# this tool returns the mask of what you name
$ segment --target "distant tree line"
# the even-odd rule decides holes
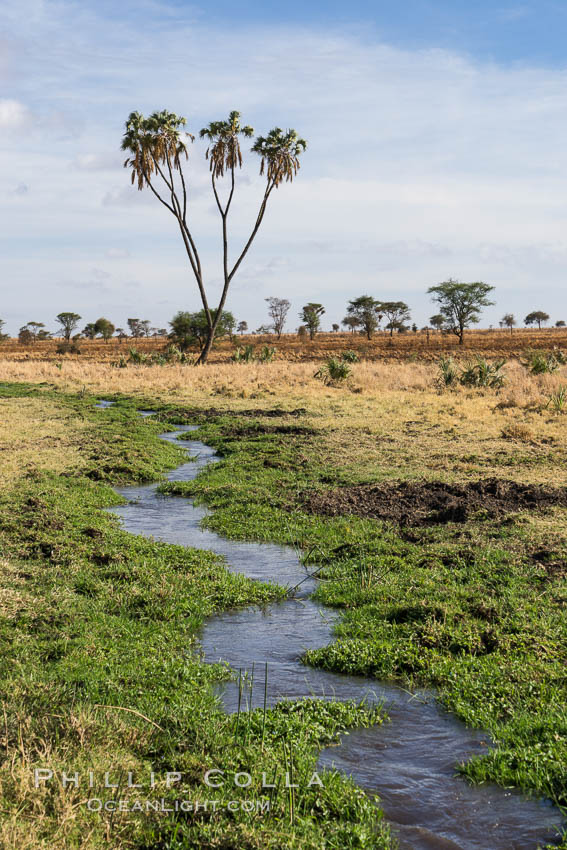
[[[100,338],[107,341],[115,336],[121,340],[127,338],[130,334],[132,338],[168,337],[167,329],[153,327],[150,321],[131,318],[127,320],[129,334],[123,329],[114,325],[109,319],[102,317],[93,322],[87,323],[81,331],[76,332],[82,318],[79,314],[72,312],[62,312],[57,315],[55,319],[59,326],[55,334],[47,330],[44,323],[31,321],[20,328],[17,339],[23,344],[32,344],[38,341],[50,339],[56,336],[62,336],[65,342]],[[4,334],[0,334],[0,340],[9,338]],[[0,321],[0,332],[5,322]]]
[[[196,312],[178,311],[169,323],[171,329],[153,327],[149,319],[127,318],[128,333],[103,316],[87,324],[77,333],[82,317],[77,313],[65,310],[54,317],[59,327],[56,335],[62,336],[67,344],[80,340],[101,338],[106,342],[114,337],[122,340],[128,337],[135,339],[155,337],[169,338],[183,350],[196,346],[202,352],[210,342],[210,322],[215,323],[215,337],[248,333],[248,323],[244,320],[237,322],[231,312],[223,310],[218,318],[215,310],[209,309],[209,314],[203,309]],[[462,345],[466,328],[479,323],[482,309],[495,303],[489,298],[495,287],[482,282],[465,283],[450,279],[431,287],[427,291],[439,308],[439,312],[431,316],[425,329],[455,334]],[[416,323],[411,324],[410,307],[404,301],[384,301],[365,294],[349,301],[342,325],[354,334],[358,332],[370,340],[377,331],[395,333],[418,332]],[[279,339],[284,331],[291,304],[288,299],[271,296],[266,298],[270,322],[257,328],[255,333],[274,333]],[[322,317],[326,314],[325,307],[317,302],[309,302],[301,308],[299,315],[302,324],[297,329],[299,336],[313,339],[321,330]],[[54,334],[47,330],[43,322],[31,321],[19,329],[18,339],[24,345],[51,338]],[[526,315],[523,324],[527,327],[536,325],[539,329],[550,320],[549,314],[542,310],[534,310]],[[513,313],[505,313],[499,324],[512,332],[518,323]],[[0,319],[0,342],[10,338],[2,331],[6,322]],[[558,328],[566,327],[565,321],[559,320],[554,324]],[[336,333],[341,329],[338,323],[333,323],[332,330]]]

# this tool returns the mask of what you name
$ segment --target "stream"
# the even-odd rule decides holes
[[[257,670],[252,705],[264,705],[264,663],[269,662],[269,705],[281,700],[315,696],[331,700],[368,699],[382,703],[390,721],[368,729],[357,729],[342,737],[340,746],[321,751],[318,767],[335,768],[351,776],[363,789],[380,796],[381,805],[402,850],[534,850],[543,843],[558,843],[558,832],[564,824],[560,811],[548,801],[535,799],[492,785],[473,786],[455,774],[456,764],[486,750],[491,742],[486,732],[468,728],[438,705],[431,691],[408,692],[401,688],[375,680],[325,672],[304,666],[299,658],[306,649],[321,647],[333,641],[333,625],[339,617],[338,611],[318,605],[309,597],[316,585],[292,548],[272,544],[231,541],[201,527],[201,521],[210,512],[187,499],[158,494],[156,484],[116,488],[129,503],[112,509],[127,531],[163,541],[212,551],[225,557],[228,569],[256,580],[294,586],[303,581],[296,597],[267,606],[228,611],[207,619],[200,636],[204,659],[208,662],[226,661],[233,669],[251,670],[253,662]],[[194,440],[188,449],[194,458],[167,475],[169,481],[193,480],[202,468],[218,459],[213,449]],[[217,689],[227,712],[235,712],[238,704],[238,682],[231,681]],[[175,441],[182,432],[195,430],[198,426],[179,426],[177,431],[161,435],[164,440]]]

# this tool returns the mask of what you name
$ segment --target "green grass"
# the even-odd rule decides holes
[[[299,547],[310,560],[324,566],[317,599],[343,610],[335,644],[305,653],[305,662],[330,670],[434,686],[445,706],[469,724],[489,730],[496,748],[459,768],[473,781],[491,781],[548,797],[567,808],[567,624],[565,620],[567,542],[564,535],[565,511],[557,508],[539,519],[518,513],[501,522],[486,520],[403,531],[386,523],[354,517],[321,518],[303,512],[300,493],[307,488],[324,488],[368,480],[364,467],[335,468],[322,461],[321,434],[264,433],[261,425],[227,417],[186,436],[216,446],[224,461],[209,468],[194,482],[163,485],[163,491],[192,496],[215,510],[204,522],[212,529],[232,538],[276,541]],[[551,546],[545,561],[563,566],[562,571],[547,570],[532,553]]]
[[[235,606],[265,604],[284,595],[282,589],[228,573],[221,558],[210,553],[157,542],[122,532],[117,518],[102,509],[121,502],[111,484],[154,480],[181,461],[181,450],[157,438],[164,424],[140,419],[133,403],[118,398],[116,408],[95,411],[93,399],[54,393],[46,387],[44,396],[72,410],[89,424],[82,437],[82,468],[59,476],[43,469],[21,478],[13,488],[0,494],[1,610],[0,625],[0,743],[2,748],[0,845],[21,850],[44,848],[241,848],[389,848],[388,829],[373,801],[337,772],[322,773],[323,787],[304,787],[315,766],[318,751],[350,727],[382,722],[382,712],[364,705],[325,703],[316,699],[284,704],[238,718],[224,714],[212,686],[230,675],[224,666],[204,664],[194,635],[206,616]],[[269,792],[270,813],[220,810],[215,814],[91,812],[85,807],[86,788],[62,790],[60,781],[33,788],[33,769],[48,767],[59,773],[96,773],[95,796],[104,799],[142,797],[218,801],[267,799],[261,787],[262,770],[280,777],[278,788]],[[154,770],[157,786],[151,793],[125,788],[127,772],[146,778]],[[203,773],[213,767],[226,771],[229,787],[215,791],[204,786]],[[303,787],[290,797],[281,780],[287,766]],[[236,789],[229,780],[239,770],[252,773],[251,788]],[[164,778],[167,771],[182,772],[182,786],[167,790]],[[116,792],[99,787],[106,770],[122,787]],[[26,395],[27,388],[3,386],[3,397]]]

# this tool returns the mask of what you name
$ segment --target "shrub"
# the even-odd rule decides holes
[[[139,351],[135,348],[129,348],[129,360],[128,362],[136,364],[147,364],[149,359],[148,355],[144,353]]]
[[[255,359],[254,354],[254,346],[250,344],[243,347],[245,348],[237,347],[230,359],[234,362],[240,363],[247,362],[245,363],[251,362]]]
[[[562,385],[556,392],[550,395],[546,406],[558,414],[567,411],[567,386]]]
[[[529,350],[524,353],[523,365],[533,374],[542,374],[555,372],[559,367],[567,362],[566,356],[560,350],[554,351]]]
[[[271,362],[274,358],[277,352],[277,348],[265,345],[258,356],[258,360],[263,363],[267,362]]]
[[[127,360],[126,359],[122,354],[118,360],[119,361],[113,361],[111,364],[112,367],[117,368],[127,368],[128,364]]]
[[[130,348],[128,361],[123,357],[116,363],[112,364],[120,368],[124,368],[128,363],[150,366],[154,365],[163,366],[173,363],[179,363],[192,365],[194,362],[194,358],[185,352],[180,350],[176,345],[169,345],[165,351],[160,353],[148,354],[139,351],[135,348]]]
[[[167,348],[163,356],[166,364],[173,363],[190,364],[191,366],[194,362],[194,357],[181,350],[174,344],[170,344]],[[155,359],[157,355],[154,355],[154,362]]]
[[[438,363],[439,373],[437,383],[443,388],[454,386],[458,381],[458,367],[452,357],[441,357]]]
[[[475,362],[467,365],[462,372],[459,379],[461,384],[465,386],[474,387],[500,388],[504,383],[505,377],[501,371],[506,361],[502,359],[494,362],[490,362],[481,357],[477,357]]]
[[[353,363],[359,362],[359,356],[355,351],[349,350],[344,352],[343,351],[341,358],[344,362]]]
[[[61,354],[80,354],[81,351],[78,345],[74,342],[63,341],[58,344],[56,348],[56,353]]]
[[[314,377],[322,380],[325,385],[336,383],[340,383],[348,378],[351,372],[350,366],[343,360],[338,360],[334,357],[329,357],[326,361],[315,374]]]

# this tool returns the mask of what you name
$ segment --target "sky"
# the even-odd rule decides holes
[[[495,305],[483,312],[482,326],[497,325],[503,314],[512,311],[520,322],[532,309],[546,310],[553,321],[567,318],[565,291],[567,258],[567,9],[566,0],[517,2],[446,0],[349,0],[217,3],[147,0],[57,2],[53,0],[4,0],[0,9],[0,156],[1,276],[0,318],[13,335],[27,321],[41,321],[54,331],[57,312],[76,311],[88,323],[103,315],[124,328],[128,317],[148,319],[154,327],[165,327],[177,310],[198,310],[201,304],[174,220],[149,193],[131,186],[119,146],[128,113],[167,109],[185,116],[191,133],[236,109],[262,136],[274,126],[293,127],[309,142],[297,179],[274,192],[260,233],[231,287],[227,308],[252,329],[268,321],[265,297],[286,297],[292,301],[288,329],[298,327],[300,307],[311,300],[325,305],[324,328],[342,320],[349,300],[363,294],[407,302],[419,327],[437,310],[426,289],[449,278],[493,284]],[[187,175],[192,188],[190,214],[213,303],[219,294],[221,233],[201,141],[191,146]],[[258,161],[246,141],[230,228],[230,254],[236,257],[253,223],[263,188]]]

